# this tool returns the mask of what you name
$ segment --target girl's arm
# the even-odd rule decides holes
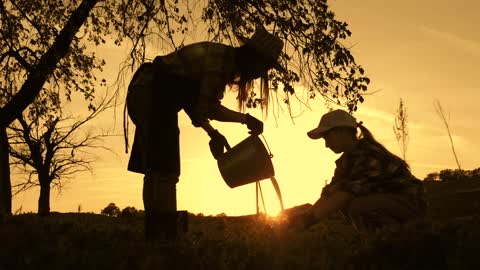
[[[326,218],[330,214],[345,208],[350,203],[354,196],[350,193],[345,191],[335,191],[327,196],[323,196],[319,199],[318,199],[310,210],[313,217],[317,220]]]

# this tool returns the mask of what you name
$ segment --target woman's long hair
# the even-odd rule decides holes
[[[376,140],[370,131],[360,122],[359,124],[358,122],[358,126],[361,132],[361,135],[359,136],[359,140],[369,144],[371,144],[377,147],[378,148],[388,156],[388,158],[392,159],[392,160],[396,161],[403,166],[408,170],[410,170],[410,168],[406,161],[391,152],[384,146]]]
[[[245,111],[249,98],[253,98],[251,94],[253,90],[254,82],[255,78],[251,67],[254,62],[261,61],[265,61],[262,56],[257,53],[252,49],[246,46],[235,48],[235,61],[237,65],[237,69],[232,79],[232,84],[236,84],[238,92],[237,100],[238,102],[238,109],[241,111]],[[266,68],[259,78],[260,80],[260,105],[262,112],[268,112],[268,107],[270,96],[269,97],[268,74],[268,64],[265,64]]]

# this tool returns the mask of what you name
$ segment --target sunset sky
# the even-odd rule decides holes
[[[478,13],[480,2],[473,0],[421,0],[389,1],[375,0],[351,1],[330,1],[330,7],[339,20],[348,22],[352,35],[345,44],[351,46],[357,62],[363,66],[371,81],[369,90],[376,93],[366,96],[355,115],[376,137],[379,141],[396,154],[401,154],[392,129],[394,117],[401,97],[407,107],[410,137],[406,159],[416,177],[423,179],[428,173],[448,168],[457,168],[446,130],[434,108],[434,101],[438,100],[449,115],[449,123],[458,157],[463,170],[480,167],[478,156],[480,149],[477,139],[480,133],[480,109],[478,105],[480,98],[480,78],[478,74],[480,59],[480,37]],[[286,113],[271,112],[265,122],[264,135],[272,152],[276,176],[281,188],[286,208],[305,203],[314,203],[326,181],[333,176],[334,162],[339,156],[324,147],[324,140],[310,140],[305,133],[317,126],[321,115],[327,111],[321,99],[310,101],[311,109],[300,108],[295,104],[292,109],[295,115],[303,113],[292,121]],[[185,113],[180,113],[182,172],[177,189],[178,209],[209,215],[224,213],[229,216],[255,213],[255,184],[231,189],[224,183],[208,147],[209,138],[201,129],[193,127]],[[84,212],[98,212],[112,201],[122,209],[127,206],[143,209],[141,194],[143,175],[127,172],[128,154],[124,153],[123,136],[107,138],[105,145],[112,148],[115,153],[98,153],[98,160],[94,165],[94,174],[81,173],[67,185],[61,194],[52,190],[51,211],[68,212],[77,211],[79,204]],[[115,80],[120,60],[125,51],[110,44],[97,50],[97,54],[103,55],[107,62],[103,76],[111,83]],[[212,122],[215,127],[224,134],[232,146],[248,136],[247,129],[244,125]],[[14,197],[13,212],[21,207],[23,212],[37,211],[38,189]],[[114,128],[117,134],[121,134],[122,109],[117,109],[116,119],[111,110],[92,123],[95,127]],[[273,214],[279,211],[279,204],[269,180],[261,181],[264,193],[267,212]],[[222,103],[228,107],[235,108],[235,97],[232,93],[226,95]],[[248,111],[260,119],[260,111]],[[71,104],[72,108],[86,107],[83,104]]]

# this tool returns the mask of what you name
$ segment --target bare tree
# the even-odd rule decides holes
[[[13,171],[20,175],[24,175],[24,178],[13,183],[14,195],[36,186],[40,186],[40,194],[38,202],[38,214],[43,216],[50,214],[50,191],[53,187],[60,192],[69,179],[79,172],[84,171],[91,171],[91,165],[95,158],[94,152],[99,148],[108,150],[101,139],[109,134],[98,130],[83,130],[84,125],[107,109],[113,106],[112,97],[102,99],[88,115],[82,118],[66,115],[60,110],[51,109],[52,101],[38,99],[48,99],[49,95],[40,94],[37,99],[22,116],[9,126],[10,154],[12,158]]]
[[[409,139],[408,121],[408,117],[407,110],[404,104],[402,99],[400,97],[400,101],[398,109],[397,108],[397,113],[394,120],[393,131],[396,137],[396,139],[401,151],[403,159],[406,161],[406,156]]]
[[[434,105],[437,115],[439,116],[443,123],[447,131],[448,136],[450,141],[451,148],[459,171],[461,171],[461,167],[455,149],[454,144],[449,125],[449,115],[447,116],[444,110],[439,101],[440,100],[435,100]]]

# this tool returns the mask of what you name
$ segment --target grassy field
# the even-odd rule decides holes
[[[174,245],[167,247],[152,247],[143,242],[143,226],[141,214],[126,218],[114,218],[96,214],[80,213],[53,213],[49,218],[42,218],[32,214],[23,214],[4,219],[0,224],[0,270],[15,269],[215,269],[480,269],[480,260],[476,257],[480,248],[480,217],[474,202],[479,202],[480,194],[472,188],[470,193],[460,188],[440,187],[433,184],[427,188],[431,205],[431,217],[408,224],[391,227],[375,232],[359,232],[351,225],[338,221],[328,221],[320,223],[305,231],[294,231],[276,225],[275,221],[263,217],[189,216],[189,231]]]

